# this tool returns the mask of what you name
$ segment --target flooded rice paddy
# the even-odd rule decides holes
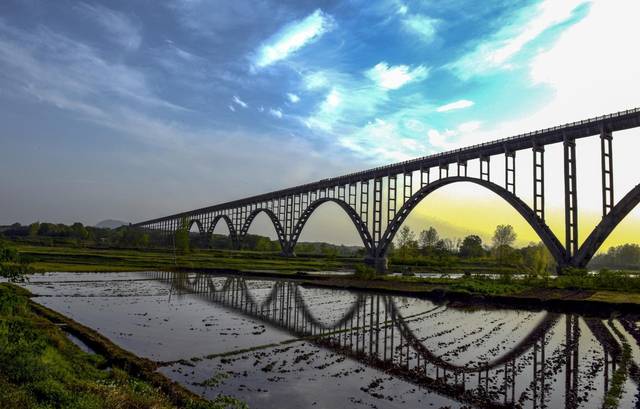
[[[159,371],[202,396],[230,395],[246,401],[252,408],[493,408],[600,408],[622,359],[624,343],[632,347],[631,374],[625,382],[619,408],[638,407],[639,332],[636,318],[626,317],[612,320],[552,312],[454,306],[420,299],[304,286],[292,281],[181,273],[151,272],[147,273],[51,273],[34,277],[25,286],[38,296],[36,301],[95,329],[125,349],[160,363]]]

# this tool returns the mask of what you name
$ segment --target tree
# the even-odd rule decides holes
[[[38,222],[36,222],[29,225],[29,230],[28,235],[32,237],[37,236],[40,228],[40,223]]]
[[[429,229],[421,231],[419,237],[419,245],[422,250],[424,250],[435,247],[436,243],[439,241],[439,237],[438,233],[436,229],[431,226]]]
[[[176,230],[175,235],[175,246],[176,250],[182,253],[188,253],[190,246],[189,234],[188,223],[186,219],[183,219],[180,228]]]
[[[492,240],[494,245],[494,251],[497,253],[499,261],[502,262],[505,256],[510,252],[511,248],[517,237],[517,235],[511,225],[498,225],[495,230],[494,235]]]
[[[74,237],[83,240],[87,239],[89,235],[88,232],[82,223],[76,222],[78,223],[74,223],[71,227],[71,230],[73,234]]]
[[[406,257],[412,253],[417,247],[417,243],[415,239],[415,233],[407,226],[403,226],[398,233],[398,237],[397,242],[401,257]]]
[[[465,237],[459,249],[459,253],[461,257],[480,257],[484,255],[484,250],[482,246],[482,240],[479,236],[475,235],[470,235]]]

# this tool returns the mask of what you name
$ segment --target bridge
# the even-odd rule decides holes
[[[152,277],[170,285],[178,294],[187,293],[202,297],[210,303],[221,306],[290,333],[300,339],[349,357],[363,364],[473,407],[490,408],[531,407],[535,408],[556,407],[552,395],[561,394],[566,409],[580,407],[579,399],[604,399],[623,351],[617,338],[601,319],[549,312],[531,313],[533,319],[496,321],[479,333],[474,332],[455,341],[448,349],[467,351],[480,351],[474,343],[480,340],[494,346],[491,356],[479,356],[480,352],[471,353],[472,359],[469,363],[453,363],[454,358],[441,356],[431,349],[436,342],[427,341],[438,334],[448,334],[453,326],[438,316],[448,308],[444,305],[404,317],[394,297],[372,293],[354,293],[352,302],[341,312],[337,310],[333,322],[318,317],[318,312],[305,301],[302,287],[294,281],[270,280],[272,284],[266,295],[260,299],[251,292],[251,279],[235,276],[219,276],[204,274],[157,272]],[[580,366],[581,334],[586,328],[601,351],[602,361],[592,366]],[[634,321],[623,319],[620,323],[630,331],[638,331]],[[638,366],[632,361],[632,381],[638,386]],[[520,337],[515,344],[501,337],[505,337]],[[557,347],[549,348],[551,338],[556,339]],[[527,328],[523,331],[515,329],[521,325]],[[505,327],[503,332],[497,333],[495,329]],[[582,333],[582,339],[588,339],[588,334]],[[427,327],[427,334],[418,330]]]
[[[134,224],[136,228],[151,230],[170,236],[183,227],[190,230],[195,223],[202,237],[210,237],[219,221],[227,224],[233,244],[239,246],[257,215],[264,212],[273,224],[284,256],[294,256],[296,244],[310,216],[322,205],[329,202],[335,203],[348,215],[358,232],[366,252],[365,262],[375,267],[378,272],[386,272],[388,251],[395,235],[412,210],[428,195],[447,185],[466,182],[475,184],[495,193],[509,204],[526,220],[549,250],[560,271],[567,267],[585,267],[614,229],[640,201],[640,183],[616,203],[614,199],[613,132],[640,127],[640,108],[623,111],[433,155],[328,179],[194,210],[179,213]],[[578,239],[578,220],[576,139],[600,137],[601,156],[602,219],[582,244]],[[545,146],[563,144],[564,217],[565,231],[563,244],[545,222]],[[526,150],[533,151],[533,203],[527,203],[518,196],[516,188],[517,153]],[[504,174],[498,177],[490,173],[490,160],[504,160]],[[467,175],[467,166],[470,161],[479,161],[479,175]]]

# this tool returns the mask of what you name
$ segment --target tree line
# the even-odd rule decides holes
[[[543,243],[533,243],[520,248],[513,247],[518,235],[511,225],[498,225],[495,230],[490,242],[486,244],[479,235],[469,235],[460,239],[443,238],[432,226],[417,233],[407,226],[401,228],[388,253],[393,264],[423,264],[431,262],[445,263],[460,260],[471,262],[493,262],[504,265],[525,265],[537,270],[554,270],[554,262]],[[235,249],[234,244],[227,235],[212,234],[206,241],[197,233],[190,233],[185,227],[169,237],[153,231],[145,231],[127,226],[114,229],[85,226],[81,222],[68,225],[42,222],[37,222],[27,225],[16,224],[0,227],[0,238],[30,244],[51,246],[56,245],[113,248],[175,248],[187,251],[194,249]],[[596,269],[602,268],[640,270],[640,246],[636,244],[626,244],[609,248],[607,252],[596,255],[588,267]],[[329,257],[346,256],[364,256],[364,247],[336,245],[327,243],[309,243],[299,242],[296,247],[297,254],[317,254]],[[281,252],[280,242],[264,236],[248,234],[240,244],[242,250],[266,252]]]
[[[395,241],[395,246],[390,252],[392,262],[396,264],[419,265],[435,261],[442,263],[461,261],[482,263],[491,262],[501,265],[524,266],[537,273],[551,272],[556,266],[550,253],[542,243],[533,243],[521,248],[515,248],[514,244],[517,238],[517,234],[512,225],[498,225],[495,230],[490,244],[484,243],[481,237],[477,235],[469,235],[461,239],[441,238],[437,230],[431,227],[416,234],[408,225],[401,228]]]

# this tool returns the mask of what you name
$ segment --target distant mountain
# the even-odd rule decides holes
[[[129,223],[123,221],[117,220],[107,219],[97,223],[95,227],[100,228],[102,228],[115,229],[124,225],[128,225]]]

